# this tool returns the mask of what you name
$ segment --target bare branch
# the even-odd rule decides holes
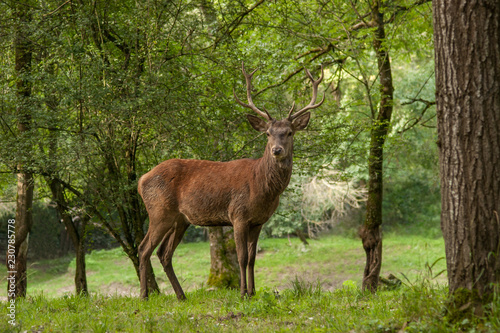
[[[59,6],[54,10],[48,13],[43,15],[42,17],[45,18],[48,16],[50,16],[57,12],[62,8],[69,3],[73,2],[71,1],[73,0],[68,0],[66,1]]]
[[[407,124],[410,123],[410,120],[407,121],[402,130],[401,130],[396,133],[400,134],[405,132],[416,126],[416,125],[420,123],[423,118],[425,114],[432,106],[436,104],[436,102],[434,101],[428,101],[420,98],[416,98],[401,104],[402,105],[410,105],[417,102],[423,103],[426,105],[419,116],[412,121],[410,125]],[[421,123],[423,124],[421,125],[426,125],[424,124],[435,117],[432,117]]]

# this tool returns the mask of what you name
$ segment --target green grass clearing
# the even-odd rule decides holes
[[[365,256],[360,240],[331,235],[322,237],[318,240],[312,240],[307,248],[297,239],[263,239],[259,241],[259,251],[256,263],[256,279],[257,289],[264,287],[281,290],[289,287],[296,276],[305,281],[312,282],[320,281],[323,290],[332,291],[342,286],[343,282],[347,280],[354,281],[359,287],[365,262]],[[105,295],[137,296],[139,288],[138,278],[131,262],[120,248],[109,250],[94,251],[86,256],[87,278],[90,292]],[[388,235],[384,240],[382,275],[386,276],[390,273],[402,278],[401,272],[410,279],[414,279],[425,267],[426,263],[432,264],[437,260],[444,257],[444,244],[442,239],[430,239],[417,236],[406,236]],[[74,284],[75,260],[69,257],[52,260],[38,261],[29,263],[29,273],[28,295],[36,295],[42,293],[48,297],[60,297],[74,292]],[[187,243],[180,244],[174,255],[173,264],[180,282],[186,292],[193,291],[203,288],[207,280],[210,267],[209,243]],[[152,260],[156,277],[162,291],[170,295],[173,291],[157,257],[153,255]],[[445,269],[445,260],[439,260],[433,268],[434,273]],[[0,296],[4,300],[6,296],[6,280],[3,278]],[[439,277],[438,282],[447,282],[444,274]]]
[[[148,301],[142,301],[137,296],[139,286],[135,271],[121,250],[95,251],[87,257],[88,278],[91,297],[77,297],[73,295],[74,261],[70,258],[36,262],[30,267],[28,297],[16,302],[16,318],[18,325],[12,328],[7,320],[0,321],[0,332],[266,332],[399,332],[445,332],[449,331],[496,332],[500,331],[500,304],[497,299],[493,304],[487,318],[451,324],[447,321],[445,302],[447,295],[446,274],[437,274],[445,268],[443,240],[411,236],[388,235],[384,240],[383,277],[391,273],[403,279],[403,285],[395,290],[380,289],[376,294],[363,293],[359,287],[364,264],[364,255],[360,240],[336,236],[326,236],[310,242],[310,246],[306,248],[296,239],[264,239],[259,242],[260,250],[256,268],[257,295],[251,299],[241,299],[237,290],[207,290],[204,286],[210,263],[208,243],[181,244],[174,257],[174,265],[189,300],[182,302],[177,301],[156,259],[154,263],[156,275],[165,294],[152,295]]]

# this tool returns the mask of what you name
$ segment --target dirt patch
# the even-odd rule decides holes
[[[110,284],[104,285],[99,287],[99,291],[98,289],[99,294],[103,294],[113,296],[124,296],[139,297],[139,290],[136,286],[125,285],[119,282],[113,282]]]
[[[245,315],[241,312],[234,314],[231,310],[226,316],[220,317],[218,319],[219,322],[230,320],[238,320],[240,319]]]

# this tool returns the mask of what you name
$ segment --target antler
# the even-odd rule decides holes
[[[236,95],[234,88],[233,89],[233,94],[236,100],[241,106],[252,109],[254,111],[261,116],[269,121],[273,119],[268,112],[264,108],[264,112],[258,109],[254,104],[252,100],[251,92],[252,86],[251,82],[253,74],[259,69],[257,68],[254,70],[249,74],[247,74],[244,67],[244,63],[242,61],[242,73],[244,74],[246,82],[247,90],[247,99],[249,104],[246,104],[239,100],[239,99]]]
[[[309,104],[303,108],[292,115],[295,106],[295,102],[293,103],[288,115],[287,119],[291,121],[296,118],[298,117],[307,111],[318,107],[323,103],[325,98],[325,94],[324,94],[322,99],[318,104],[314,104],[316,100],[317,96],[318,87],[322,80],[324,76],[323,65],[321,65],[321,76],[318,80],[314,80],[313,76],[311,74],[308,69],[305,69],[306,74],[312,82],[313,86],[313,95],[311,100]]]

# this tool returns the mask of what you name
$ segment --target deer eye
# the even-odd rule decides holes
[[[291,130],[289,133],[288,131],[288,136],[289,138],[292,134]]]
[[[268,133],[267,131],[266,134],[269,138],[270,134],[269,131]]]

